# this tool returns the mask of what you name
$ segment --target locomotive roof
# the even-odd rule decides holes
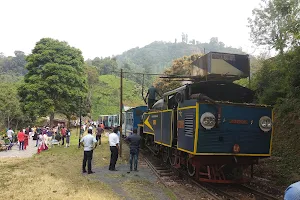
[[[188,89],[189,94],[195,94],[199,93],[204,94],[212,99],[216,101],[226,101],[238,103],[252,103],[254,98],[254,91],[251,90],[247,88],[231,82],[225,81],[202,81],[204,82],[199,82],[185,85],[174,90],[168,92],[164,94],[164,96],[173,94],[182,91],[187,91]]]

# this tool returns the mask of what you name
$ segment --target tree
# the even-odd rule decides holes
[[[190,44],[195,45],[196,43],[195,39],[194,39],[190,41]]]
[[[255,44],[260,45],[265,45],[278,50],[281,55],[283,54],[284,50],[292,44],[297,44],[299,40],[299,14],[299,0],[262,0],[262,4],[260,4],[260,8],[257,8],[252,11],[253,19],[248,18],[249,27],[251,28],[251,39]]]
[[[98,71],[96,67],[86,65],[85,68],[85,69],[87,76],[88,90],[88,94],[87,99],[84,105],[86,105],[87,108],[85,109],[87,112],[91,109],[92,105],[92,95],[93,87],[99,84],[99,75]]]
[[[24,82],[25,83],[20,86],[18,91],[21,98],[21,105],[23,110],[31,115],[46,116],[50,114],[50,125],[52,125],[55,112],[60,112],[69,116],[72,113],[76,113],[80,104],[79,98],[85,99],[87,89],[86,82],[86,78],[84,74],[83,62],[83,57],[80,50],[70,46],[65,42],[63,42],[49,38],[43,38],[38,42],[30,55],[26,58],[27,62],[26,68],[29,72],[25,75]]]
[[[183,32],[182,34],[182,41],[184,44],[186,40],[186,36]]]
[[[114,56],[113,58],[107,57],[103,59],[103,58],[96,57],[93,61],[92,59],[92,65],[97,67],[101,75],[111,74],[112,72],[116,70],[118,65],[116,61],[116,59]]]
[[[166,69],[164,72],[165,75],[192,75],[192,67],[191,63],[196,60],[199,56],[202,56],[199,54],[194,54],[190,56],[185,56],[181,58],[177,59],[174,60],[171,67]],[[155,85],[160,91],[165,92],[169,91],[181,86],[183,84],[179,81],[174,81],[167,79],[156,79],[155,84]]]
[[[28,72],[27,71],[25,68],[26,63],[25,56],[24,52],[20,51],[14,51],[15,57],[9,56],[10,57],[5,57],[2,53],[0,56],[0,72],[7,74],[21,76],[19,75],[24,75]]]
[[[100,83],[99,82],[99,74],[97,68],[93,66],[86,65],[85,68],[85,72],[87,75],[87,79],[88,87],[91,88],[96,84]]]

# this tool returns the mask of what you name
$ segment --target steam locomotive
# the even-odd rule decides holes
[[[198,77],[203,77],[204,80],[198,80],[163,94],[163,98],[157,101],[150,110],[144,112],[142,122],[138,127],[138,132],[142,136],[145,146],[149,148],[154,154],[161,156],[163,161],[169,163],[174,167],[186,170],[189,175],[194,177],[198,180],[206,182],[223,183],[239,183],[247,181],[245,174],[246,168],[253,176],[253,165],[258,164],[259,159],[271,156],[273,130],[273,114],[272,107],[253,103],[255,95],[253,91],[232,82],[238,78],[249,76],[250,72],[249,55],[230,54],[211,52],[192,63],[197,67],[196,72]],[[209,77],[219,77],[213,81]]]

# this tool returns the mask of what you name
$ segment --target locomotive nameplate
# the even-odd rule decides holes
[[[229,123],[232,124],[248,124],[248,120],[237,120],[233,119],[235,120],[230,120]]]
[[[177,128],[184,128],[184,120],[178,120],[177,124]]]

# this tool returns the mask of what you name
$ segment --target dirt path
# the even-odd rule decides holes
[[[0,158],[16,157],[21,158],[27,158],[33,156],[36,152],[37,154],[37,147],[35,147],[36,141],[34,140],[30,140],[26,150],[20,151],[19,152],[19,147],[17,143],[13,146],[11,150],[5,151],[1,151],[0,154]]]

